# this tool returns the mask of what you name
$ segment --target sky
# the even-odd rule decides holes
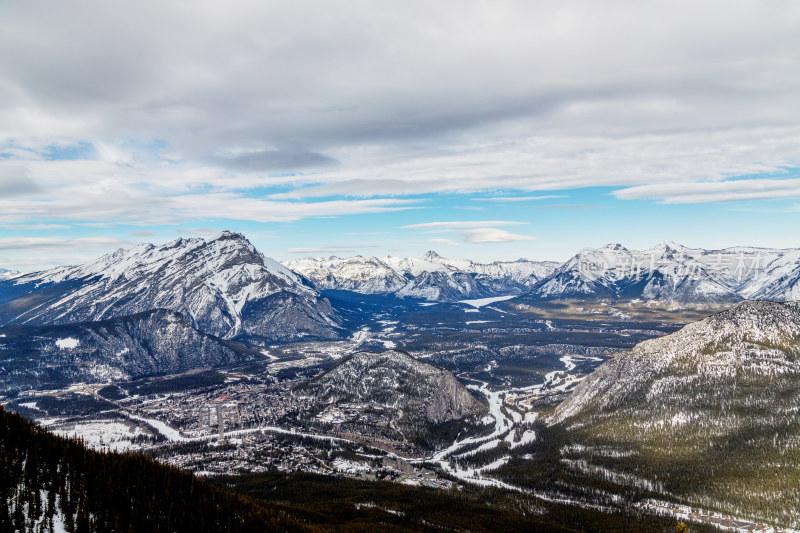
[[[33,1],[0,1],[0,268],[27,271],[80,262],[140,242],[164,243],[179,237],[209,237],[224,229],[243,232],[264,254],[283,260],[305,256],[420,255],[431,249],[447,257],[490,261],[522,258],[564,260],[579,250],[615,242],[640,250],[665,240],[712,249],[738,245],[800,248],[800,3],[793,1],[604,1],[303,1]]]

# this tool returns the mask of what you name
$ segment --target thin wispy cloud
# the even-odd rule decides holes
[[[743,201],[755,199],[775,199],[800,198],[800,179],[786,179],[782,180],[770,179],[749,179],[700,183],[669,183],[638,186],[620,190],[613,192],[616,196],[622,199],[654,199],[664,203],[701,203]]]
[[[466,242],[473,243],[505,243],[521,241],[534,240],[536,237],[523,235],[514,234],[502,229],[496,228],[478,228],[474,229],[464,230],[460,232]]]
[[[532,196],[510,197],[501,197],[479,198],[473,199],[477,201],[500,202],[521,202],[536,201],[550,199],[566,198],[569,196],[561,195],[546,195],[542,196]]]
[[[175,230],[178,234],[185,235],[190,235],[204,237],[212,236],[218,234],[221,230],[216,230],[212,228],[192,228],[194,229],[186,228],[179,228]]]
[[[6,238],[0,239],[0,250],[10,251],[13,250],[25,250],[48,251],[68,249],[69,250],[90,250],[103,249],[111,247],[117,248],[128,246],[132,243],[120,239],[101,237],[94,237],[71,239],[64,239],[41,237],[30,237],[28,238]]]
[[[457,242],[450,239],[442,238],[432,238],[427,241],[436,244],[438,244],[450,246],[458,246],[461,244]]]
[[[401,226],[405,229],[438,229],[447,230],[463,228],[471,228],[491,226],[503,226],[522,225],[526,224],[525,222],[513,221],[491,220],[493,221],[453,221],[431,222]]]

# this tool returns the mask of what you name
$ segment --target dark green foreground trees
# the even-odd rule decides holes
[[[309,529],[264,503],[212,486],[188,473],[158,463],[142,455],[93,452],[79,442],[58,437],[14,414],[0,408],[0,531],[50,532],[55,520],[61,522],[67,531],[83,532],[144,532],[263,531],[267,530],[302,531]]]

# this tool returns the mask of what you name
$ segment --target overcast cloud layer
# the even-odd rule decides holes
[[[265,222],[431,208],[430,193],[484,193],[496,201],[532,201],[556,196],[545,192],[597,186],[613,187],[619,200],[644,199],[662,203],[697,203],[800,197],[796,168],[800,163],[800,3],[794,1],[722,1],[394,2],[347,1],[115,2],[18,1],[0,3],[0,224],[175,224],[206,218]],[[505,242],[532,238],[487,226],[460,231],[465,242]],[[437,220],[430,212],[419,224]]]

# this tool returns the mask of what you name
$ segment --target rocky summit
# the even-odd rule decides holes
[[[90,263],[72,267],[61,267],[0,281],[0,325],[21,325],[60,324],[110,319],[154,309],[167,309],[179,313],[194,327],[203,332],[225,338],[280,340],[297,340],[301,338],[335,338],[339,336],[340,320],[328,301],[296,275],[276,261],[260,254],[242,234],[224,231],[212,239],[179,239],[163,245],[142,244],[105,255]]]
[[[422,420],[432,423],[439,423],[485,412],[488,408],[475,397],[447,370],[421,361],[400,350],[389,350],[382,353],[358,352],[303,386],[301,390],[312,394],[323,403],[366,402],[386,408],[401,409],[409,419]]]

